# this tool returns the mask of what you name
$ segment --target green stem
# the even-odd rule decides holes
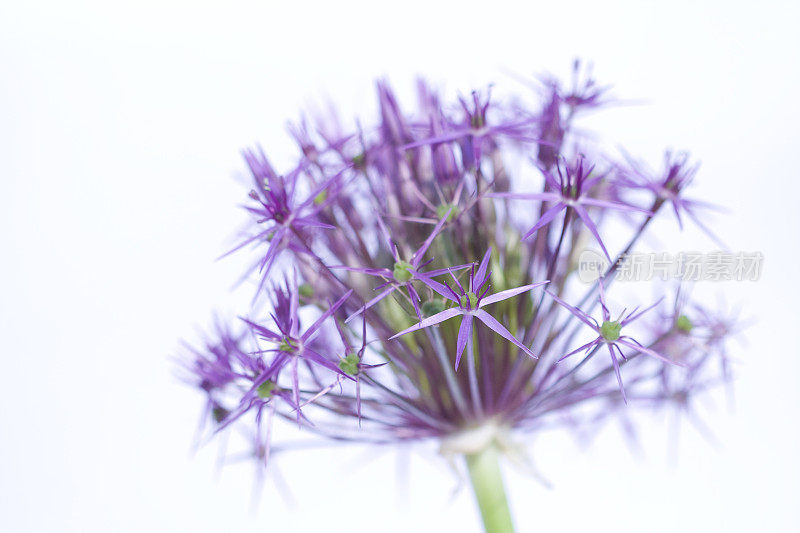
[[[483,521],[485,533],[514,533],[514,528],[507,500],[502,477],[498,460],[498,451],[494,445],[489,445],[483,451],[465,456],[473,488]]]

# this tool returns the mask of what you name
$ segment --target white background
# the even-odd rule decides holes
[[[592,128],[657,164],[662,147],[689,148],[704,162],[694,194],[734,209],[715,229],[736,249],[765,253],[762,281],[704,287],[744,306],[744,315],[757,319],[739,356],[735,411],[722,404],[706,419],[723,445],[716,450],[688,427],[682,432],[676,459],[670,459],[669,430],[662,418],[643,417],[642,453],[632,456],[616,427],[610,427],[586,450],[565,433],[545,433],[532,440],[531,453],[554,489],[510,472],[510,491],[520,531],[797,531],[800,527],[800,471],[798,313],[798,170],[799,10],[794,2],[487,2],[446,6],[431,2],[220,3],[136,1],[126,5],[112,2],[3,2],[0,15],[0,530],[16,531],[227,531],[478,531],[469,490],[451,496],[457,480],[434,453],[412,454],[410,480],[397,475],[398,455],[394,450],[328,449],[283,455],[279,465],[295,501],[287,505],[270,479],[255,512],[251,506],[253,469],[246,463],[225,468],[216,476],[214,444],[191,456],[191,442],[202,398],[179,384],[174,373],[180,338],[196,339],[196,326],[208,324],[214,308],[230,315],[245,298],[228,290],[244,264],[238,259],[214,263],[243,217],[235,208],[244,191],[233,178],[244,171],[237,151],[259,140],[277,161],[288,161],[290,144],[283,125],[308,104],[334,98],[348,114],[374,112],[373,78],[388,74],[404,95],[412,92],[414,75],[425,74],[452,94],[491,83],[524,92],[504,71],[566,73],[573,56],[594,60],[599,79],[614,83],[617,96],[646,99],[646,104],[607,111],[591,120]],[[711,244],[690,231],[676,243]]]

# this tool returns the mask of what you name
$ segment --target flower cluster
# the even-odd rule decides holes
[[[637,245],[652,219],[671,207],[680,222],[684,214],[704,228],[699,210],[708,204],[683,197],[696,168],[686,155],[668,155],[662,174],[630,159],[599,153],[572,126],[582,113],[608,104],[607,91],[577,67],[568,89],[552,78],[541,78],[538,104],[505,104],[483,90],[446,107],[432,88],[420,81],[418,112],[406,114],[387,82],[377,83],[378,121],[349,131],[334,119],[318,120],[311,129],[304,121],[290,129],[299,147],[299,163],[278,174],[260,149],[244,153],[254,182],[247,211],[252,215],[250,233],[234,250],[254,253],[255,299],[245,318],[217,328],[204,347],[193,349],[187,378],[207,395],[207,421],[215,433],[236,424],[246,425],[262,460],[270,451],[271,421],[276,415],[329,438],[386,443],[430,439],[454,444],[463,432],[488,425],[524,433],[567,418],[573,423],[607,418],[630,405],[667,405],[730,378],[724,343],[735,327],[710,311],[689,302],[685,291],[638,309],[635,302],[609,300],[618,259]],[[575,259],[587,245],[599,246],[612,265],[592,286],[577,280]],[[616,227],[612,238],[603,232],[610,220]]]

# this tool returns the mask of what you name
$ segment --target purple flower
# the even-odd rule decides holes
[[[206,408],[207,414],[218,424],[228,417],[229,412],[223,404],[222,397],[226,389],[238,379],[239,375],[238,367],[253,369],[257,368],[257,362],[253,356],[243,351],[241,335],[235,335],[224,326],[217,324],[214,339],[207,340],[203,349],[198,349],[187,345],[186,347],[193,356],[193,360],[186,364],[185,368],[189,373],[187,380],[205,393],[207,398]]]
[[[548,170],[543,170],[545,180],[552,192],[530,193],[493,193],[488,196],[495,197],[552,202],[556,204],[549,208],[526,234],[523,238],[528,239],[541,228],[551,223],[560,212],[564,211],[568,214],[574,211],[593,235],[610,262],[611,258],[601,238],[597,227],[589,215],[587,207],[595,207],[642,213],[652,216],[650,211],[629,205],[594,198],[587,196],[588,192],[605,177],[602,173],[593,175],[594,165],[585,170],[583,157],[578,157],[576,163],[571,167],[565,164],[563,173],[560,164],[556,165],[558,179]]]
[[[430,144],[433,174],[437,182],[443,185],[461,182],[462,173],[456,162],[456,155],[451,142],[439,142]],[[429,132],[435,139],[442,136],[448,126],[437,96],[427,85],[420,81],[418,87],[423,109],[429,120]]]
[[[410,149],[427,145],[436,146],[450,142],[457,141],[460,145],[463,168],[475,168],[476,162],[482,158],[484,146],[495,145],[500,138],[507,138],[519,141],[536,142],[532,134],[532,128],[535,122],[535,118],[529,117],[518,118],[514,120],[492,123],[488,118],[488,113],[490,106],[490,92],[487,92],[486,98],[482,102],[480,93],[473,91],[471,103],[460,97],[459,102],[465,114],[461,124],[450,124],[445,131],[441,127],[432,128],[430,137],[405,144],[404,149]],[[442,126],[441,122],[437,122],[436,126]]]
[[[458,368],[461,357],[468,340],[472,337],[473,318],[477,318],[492,330],[515,345],[532,358],[537,358],[532,351],[518,340],[499,322],[482,307],[505,300],[531,290],[548,282],[546,281],[530,284],[488,295],[490,274],[487,270],[491,254],[491,247],[485,254],[477,270],[472,266],[466,290],[450,270],[450,274],[458,292],[447,283],[441,284],[424,275],[418,278],[429,287],[456,305],[437,313],[398,333],[390,338],[393,339],[411,332],[432,326],[460,315],[462,319],[458,334],[455,367]]]
[[[337,330],[345,348],[345,356],[339,360],[338,366],[341,371],[355,381],[356,387],[356,404],[359,420],[361,420],[361,378],[364,372],[367,370],[383,366],[387,363],[375,364],[367,364],[363,362],[364,355],[367,344],[366,318],[362,319],[361,346],[357,351],[346,333],[338,321],[336,323]],[[342,380],[337,379],[337,384]]]
[[[648,311],[654,308],[659,302],[639,312],[638,307],[626,315],[622,314],[618,319],[612,320],[605,298],[605,294],[602,283],[598,281],[599,289],[599,299],[602,310],[602,324],[579,309],[570,305],[553,293],[546,291],[553,299],[598,334],[596,338],[561,357],[558,363],[581,351],[588,353],[603,345],[607,347],[623,399],[627,402],[620,371],[619,359],[616,354],[623,360],[628,360],[627,356],[623,353],[622,348],[632,350],[636,353],[642,353],[658,359],[670,364],[681,366],[681,364],[671,360],[651,349],[642,345],[639,341],[621,333],[622,328],[635,321]]]
[[[271,315],[278,331],[274,331],[249,319],[243,319],[260,338],[273,344],[272,348],[258,351],[263,354],[274,354],[272,362],[262,371],[254,381],[251,389],[242,400],[242,407],[263,393],[262,389],[265,383],[274,386],[280,373],[286,366],[290,366],[294,405],[297,411],[298,423],[300,415],[299,376],[298,368],[301,361],[305,361],[327,369],[343,376],[348,376],[337,364],[315,350],[310,346],[325,321],[333,315],[344,303],[353,291],[348,291],[332,305],[309,327],[300,333],[300,320],[298,314],[298,291],[293,287],[289,287],[288,281],[285,289],[278,286],[274,288],[276,312]]]
[[[246,151],[245,157],[254,179],[256,186],[249,194],[250,198],[257,202],[257,206],[247,206],[246,210],[257,217],[256,224],[267,225],[222,256],[224,257],[255,241],[267,242],[267,250],[258,267],[262,277],[256,295],[260,292],[269,275],[272,265],[282,251],[288,249],[301,253],[310,253],[302,237],[303,230],[316,228],[335,229],[332,225],[322,222],[319,218],[320,211],[334,199],[327,192],[342,176],[338,173],[317,186],[302,200],[295,200],[299,175],[303,170],[302,165],[286,176],[280,176],[275,173],[263,152]]]
[[[685,197],[683,193],[684,189],[691,184],[699,168],[699,164],[689,165],[689,154],[683,152],[674,154],[670,151],[666,151],[664,157],[664,171],[660,176],[647,169],[645,165],[628,156],[628,168],[620,168],[621,175],[617,180],[630,189],[638,189],[650,191],[656,198],[656,209],[665,201],[671,205],[679,226],[683,230],[683,213],[687,216],[718,245],[723,248],[728,248],[699,217],[697,210],[704,209],[723,211],[720,207],[708,202]]]
[[[330,267],[382,278],[388,281],[377,287],[381,292],[362,306],[359,310],[348,317],[346,323],[350,321],[370,308],[395,291],[403,287],[408,291],[408,296],[417,314],[421,319],[420,298],[411,281],[417,279],[422,281],[422,273],[418,270],[429,263],[422,263],[422,259],[434,239],[442,230],[453,208],[449,206],[446,212],[426,239],[411,255],[408,261],[401,259],[397,247],[388,236],[388,230],[379,222],[395,262],[392,269],[384,268],[363,268],[338,265]],[[423,274],[427,277],[432,277],[447,273],[452,270],[458,270],[469,267],[469,264],[429,271]]]
[[[586,69],[585,78],[581,78],[581,65],[579,60],[574,60],[573,65],[572,83],[570,89],[566,90],[561,87],[561,82],[553,76],[542,76],[540,79],[545,88],[545,103],[538,118],[540,140],[536,157],[543,167],[548,169],[556,165],[561,151],[565,135],[569,132],[572,121],[577,114],[584,110],[598,108],[608,103],[604,98],[609,88],[604,86],[598,86],[591,75],[591,65]]]

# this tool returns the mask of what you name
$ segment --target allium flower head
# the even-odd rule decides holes
[[[409,114],[386,81],[377,83],[377,117],[349,130],[331,116],[290,128],[300,150],[298,164],[278,174],[260,149],[244,153],[255,184],[245,210],[254,217],[247,238],[234,249],[238,253],[252,243],[257,281],[253,305],[234,324],[220,325],[201,348],[190,349],[186,379],[206,397],[205,421],[218,433],[236,424],[254,436],[254,458],[268,459],[275,419],[285,419],[314,434],[339,441],[382,443],[438,441],[447,457],[463,455],[489,532],[512,530],[496,463],[500,452],[518,459],[522,435],[564,423],[578,429],[624,413],[637,405],[664,406],[678,402],[688,414],[689,399],[729,375],[724,342],[737,329],[682,294],[671,308],[660,300],[641,310],[636,301],[614,314],[607,300],[621,255],[632,250],[665,204],[701,224],[699,210],[705,203],[684,198],[684,189],[697,170],[682,158],[668,158],[664,176],[655,176],[629,158],[622,163],[583,142],[580,152],[575,149],[573,122],[581,109],[600,109],[608,100],[607,91],[577,67],[571,89],[548,77],[540,106],[520,107],[478,91],[445,107],[425,82],[418,83],[420,111]],[[587,241],[596,243],[611,263],[594,286],[580,281],[574,264]],[[627,245],[612,251],[606,228],[609,213],[623,213],[614,236],[627,232]],[[512,176],[504,161],[511,158],[529,165],[519,176]],[[650,194],[652,203],[643,208],[627,198]],[[593,338],[576,348],[575,337],[588,329]],[[610,357],[594,357],[599,349]]]

